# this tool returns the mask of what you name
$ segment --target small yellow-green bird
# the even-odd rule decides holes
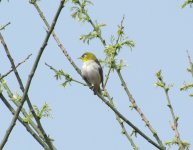
[[[100,85],[102,82],[102,88],[104,88],[103,79],[103,71],[101,66],[98,60],[94,54],[90,52],[87,52],[83,54],[80,58],[82,60],[83,64],[81,71],[83,78],[89,82],[93,87],[94,94],[96,94],[98,91],[100,94]]]

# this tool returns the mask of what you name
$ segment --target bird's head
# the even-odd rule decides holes
[[[83,62],[84,62],[91,60],[95,60],[93,61],[97,60],[96,56],[92,53],[91,52],[87,52],[83,54],[80,58]]]

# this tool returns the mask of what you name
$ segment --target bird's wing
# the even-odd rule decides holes
[[[102,88],[104,88],[103,77],[103,71],[99,61],[97,60],[95,60],[96,62],[99,66],[98,71],[99,69],[99,73],[101,78]]]

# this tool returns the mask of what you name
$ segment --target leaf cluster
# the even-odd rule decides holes
[[[60,79],[61,81],[62,77],[65,77],[65,80],[62,84],[63,87],[66,87],[68,83],[69,84],[72,80],[72,77],[68,74],[66,73],[62,70],[54,70],[55,74],[55,77],[58,81]]]
[[[189,5],[191,6],[193,2],[193,0],[186,0],[181,6],[181,8],[185,8],[188,4]]]
[[[170,84],[166,85],[166,84],[163,80],[162,71],[160,70],[156,73],[157,81],[155,84],[157,86],[163,88],[167,93],[169,91],[172,86],[173,88],[173,84]]]
[[[182,145],[182,147],[179,147],[178,150],[189,150],[190,146],[190,145],[191,144],[186,141],[181,141]],[[174,145],[178,145],[178,142],[176,138],[171,141],[169,141],[165,142],[165,146],[166,145],[170,148]]]

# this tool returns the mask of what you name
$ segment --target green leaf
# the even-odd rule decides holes
[[[158,81],[158,82],[155,83],[155,85],[159,87],[164,88],[164,84],[163,83]]]
[[[185,91],[193,87],[193,84],[188,84],[184,83],[184,84],[180,89],[180,91]]]
[[[193,2],[193,0],[186,0],[181,6],[181,8],[185,8],[187,5],[191,5]]]
[[[162,80],[162,73],[161,75],[162,71],[160,70],[156,73],[156,78],[157,76],[158,80]]]
[[[70,81],[66,81],[61,84],[61,85],[65,88],[69,82]]]
[[[85,35],[81,35],[80,37],[80,41],[81,39],[85,44],[85,41],[88,45],[90,41],[91,40],[98,37],[98,32],[94,31],[92,32],[91,32]]]
[[[45,103],[41,108],[40,110],[36,105],[33,106],[36,113],[39,119],[40,118],[41,119],[43,117],[47,117],[45,118],[51,117],[51,109],[49,105],[47,105],[49,104],[45,102]]]

